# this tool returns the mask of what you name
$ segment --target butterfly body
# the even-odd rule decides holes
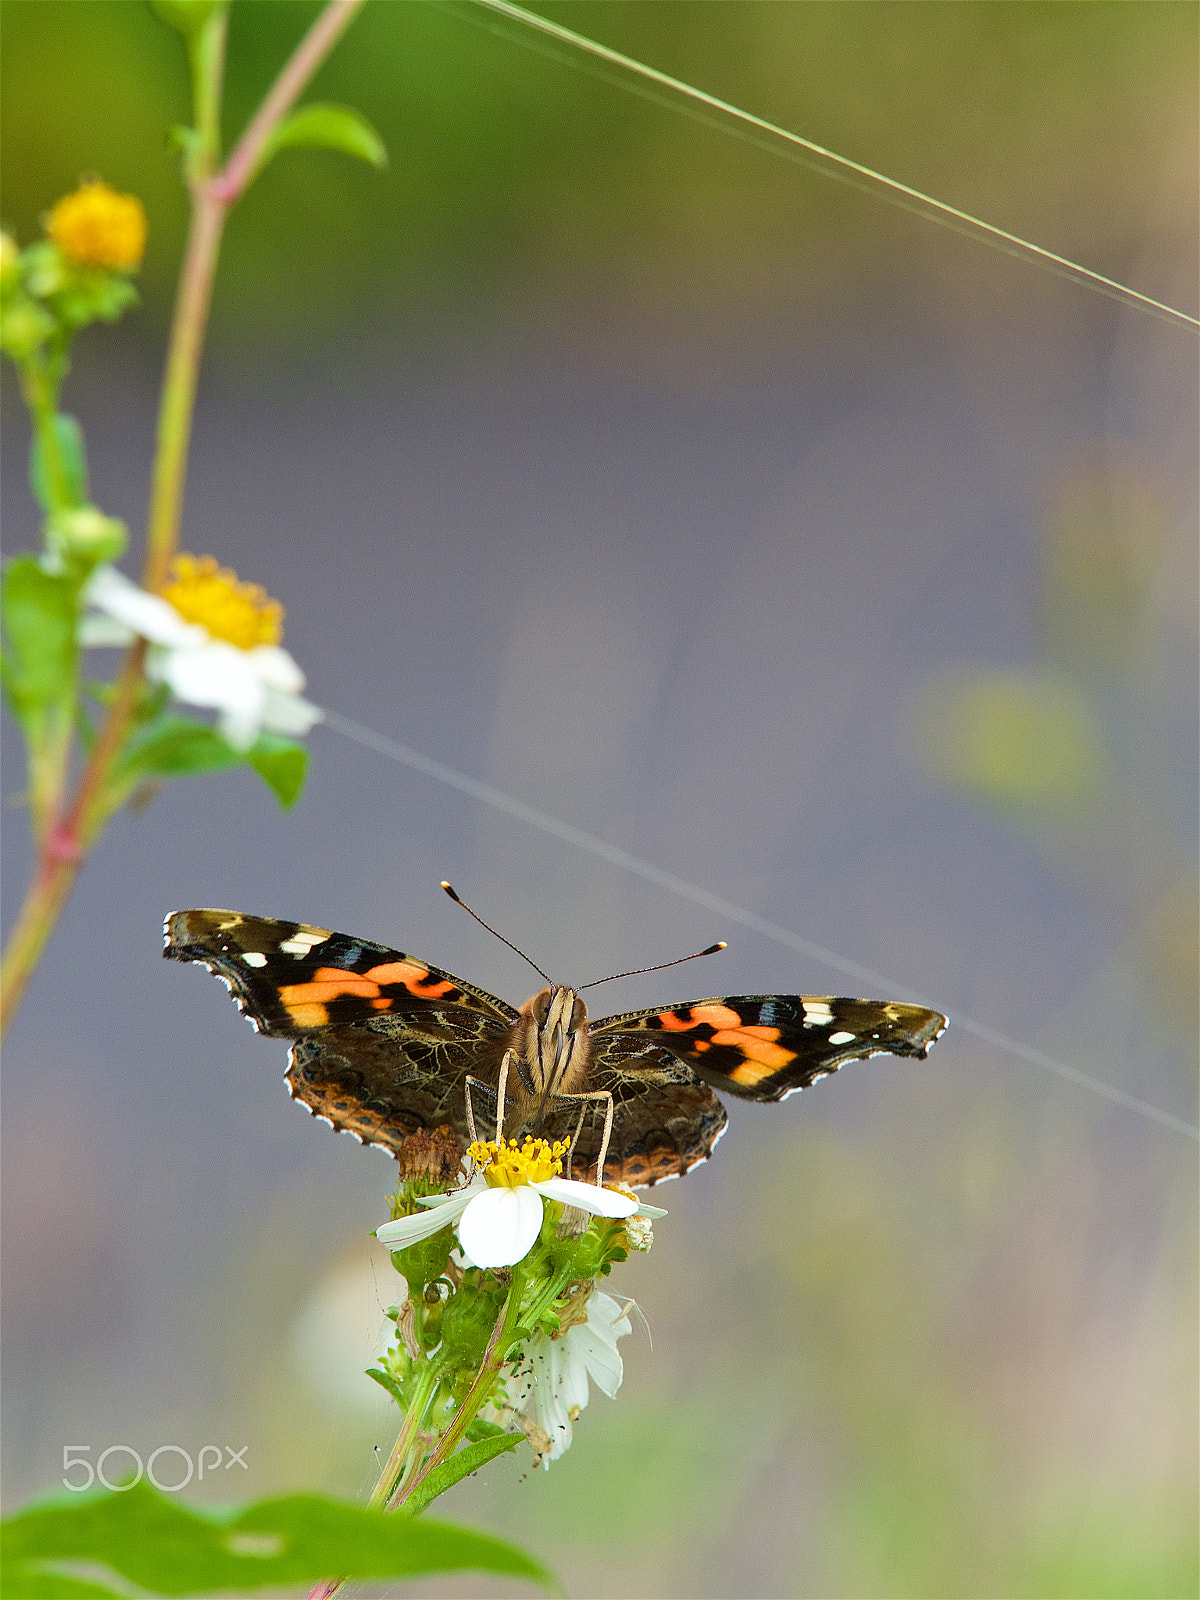
[[[923,1057],[947,1026],[945,1016],[921,1006],[829,996],[752,995],[720,997],[590,1020],[578,991],[551,983],[519,1008],[404,952],[313,926],[217,910],[189,910],[167,917],[164,955],[203,964],[220,977],[259,1032],[293,1040],[287,1075],[289,1091],[332,1126],[395,1154],[408,1135],[449,1124],[465,1149],[472,1135],[472,1111],[480,1137],[492,1137],[502,1095],[504,1135],[574,1140],[574,1176],[596,1179],[607,1117],[612,1136],[604,1162],[604,1181],[641,1186],[683,1174],[710,1154],[728,1119],[714,1088],[741,1098],[776,1101],[837,1070],[847,1060],[883,1053]]]

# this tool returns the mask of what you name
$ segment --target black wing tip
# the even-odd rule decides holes
[[[922,1039],[919,1054],[919,1059],[927,1059],[932,1048],[945,1034],[949,1026],[949,1018],[945,1015],[932,1010],[929,1014],[931,1020],[926,1026],[925,1035]]]
[[[219,908],[193,908],[169,913],[164,920],[163,929],[164,946],[163,955],[167,959],[194,960],[207,958],[206,936],[211,934],[215,919],[241,919],[241,914]],[[197,954],[197,950],[205,950],[205,958]]]

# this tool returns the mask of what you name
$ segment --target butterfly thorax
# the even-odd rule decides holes
[[[540,991],[524,1004],[510,1032],[508,1047],[515,1057],[513,1064],[520,1087],[509,1078],[509,1091],[519,1102],[524,1096],[536,1105],[535,1118],[539,1118],[554,1097],[576,1092],[586,1077],[590,1049],[588,1038],[587,1009],[580,996],[569,987],[552,985]]]

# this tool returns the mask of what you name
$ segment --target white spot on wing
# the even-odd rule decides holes
[[[832,1045],[839,1045],[852,1042],[855,1037],[854,1033],[843,1030],[830,1035],[828,1042]]]
[[[261,968],[267,966],[267,958],[265,953],[252,951],[244,954],[243,959],[246,964],[255,968]]]
[[[307,956],[313,947],[325,943],[331,934],[323,930],[299,929],[292,937],[279,945],[280,950],[297,957]]]
[[[814,1000],[807,1000],[803,1002],[805,1027],[824,1026],[830,1026],[834,1022],[831,1007],[828,1001]]]

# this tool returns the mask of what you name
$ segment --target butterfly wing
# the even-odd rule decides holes
[[[165,921],[165,957],[203,964],[226,984],[238,1005],[259,1032],[294,1040],[287,1075],[290,1093],[333,1126],[395,1153],[410,1132],[449,1123],[467,1144],[464,1084],[467,1074],[496,1077],[505,1037],[517,1014],[500,999],[410,955],[372,942],[307,925],[208,909],[177,912]]]
[[[923,1058],[948,1025],[944,1015],[916,1005],[831,996],[746,995],[710,998],[670,1008],[620,1014],[600,1019],[590,1030],[596,1045],[623,1034],[647,1039],[685,1063],[706,1084],[739,1097],[766,1102],[777,1101],[838,1070],[846,1061],[884,1054]]]
[[[612,1095],[613,1125],[604,1168],[604,1182],[633,1187],[650,1185],[684,1174],[710,1155],[728,1120],[723,1105],[687,1065],[645,1037],[626,1033],[591,1040],[587,1090]],[[597,1098],[560,1097],[551,1101],[536,1130],[549,1140],[575,1140],[570,1175],[593,1183],[598,1180],[597,1167],[607,1112],[607,1101]]]

